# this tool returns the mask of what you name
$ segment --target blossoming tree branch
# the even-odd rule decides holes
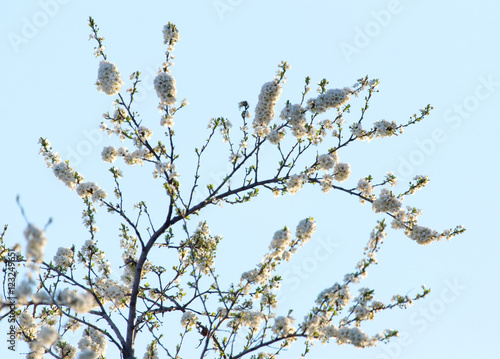
[[[422,245],[450,238],[464,231],[462,227],[438,231],[418,224],[420,209],[403,205],[403,200],[428,184],[427,176],[416,176],[403,193],[395,193],[391,188],[398,181],[391,172],[379,180],[369,175],[358,180],[355,188],[341,185],[351,176],[351,164],[342,161],[349,145],[356,141],[367,141],[394,136],[425,118],[433,107],[427,106],[403,124],[383,119],[367,124],[366,114],[373,94],[377,92],[378,80],[360,79],[351,87],[328,88],[328,80],[319,81],[317,94],[311,94],[309,76],[296,103],[288,101],[276,111],[289,66],[285,61],[280,64],[275,77],[263,85],[254,106],[245,100],[240,103],[241,116],[239,130],[233,130],[231,121],[221,117],[209,119],[206,141],[195,149],[196,163],[194,173],[180,176],[175,165],[189,154],[176,152],[175,115],[189,103],[177,99],[176,85],[172,70],[172,52],[180,37],[177,27],[169,22],[163,29],[166,57],[154,80],[161,116],[159,123],[140,120],[134,109],[134,100],[141,77],[139,72],[131,73],[129,90],[121,91],[124,83],[116,65],[109,60],[94,20],[90,18],[91,38],[96,41],[95,54],[100,60],[97,83],[98,90],[114,98],[115,112],[105,114],[100,129],[122,141],[123,147],[105,146],[102,151],[102,161],[147,168],[164,192],[165,210],[159,223],[153,219],[146,202],[128,203],[121,188],[127,178],[116,165],[109,168],[114,184],[111,196],[95,182],[88,180],[57,153],[46,138],[40,138],[41,153],[57,178],[84,200],[83,222],[88,231],[88,240],[69,247],[61,247],[49,257],[43,253],[47,240],[44,229],[27,222],[24,249],[15,248],[16,256],[6,255],[15,249],[6,244],[5,229],[1,237],[2,262],[23,268],[23,276],[15,288],[16,305],[13,309],[8,300],[2,303],[2,320],[12,315],[17,326],[16,336],[29,345],[29,358],[104,358],[109,345],[125,359],[137,358],[274,358],[291,346],[299,346],[304,358],[315,343],[336,343],[362,348],[373,346],[397,336],[397,330],[388,329],[375,333],[364,333],[363,322],[373,320],[378,313],[397,307],[405,308],[430,293],[426,287],[413,297],[395,294],[392,298],[377,299],[373,288],[354,288],[367,274],[370,267],[377,263],[376,254],[386,236],[387,226],[403,231],[408,238]],[[218,245],[223,237],[211,233],[207,221],[192,224],[193,215],[203,216],[204,209],[216,205],[235,205],[250,201],[263,191],[270,191],[277,197],[296,194],[305,185],[316,185],[322,192],[339,191],[357,199],[381,216],[370,234],[362,257],[350,272],[331,282],[326,282],[303,318],[293,317],[293,308],[283,308],[278,301],[281,278],[277,272],[282,261],[291,261],[294,253],[314,236],[316,224],[312,217],[303,219],[295,227],[283,226],[270,236],[268,252],[261,258],[255,258],[256,265],[241,274],[239,282],[223,286],[214,264]],[[219,135],[227,145],[229,170],[218,182],[209,183],[203,178],[201,169],[209,146]],[[99,207],[120,218],[117,238],[100,238],[98,232]],[[112,263],[106,259],[101,242],[121,248],[122,263]],[[364,94],[364,105],[354,121],[348,119],[351,99]],[[170,260],[156,263],[150,258],[157,253]],[[156,125],[165,135],[154,136],[151,127]],[[4,275],[4,293],[7,298],[7,281]],[[273,156],[278,160],[271,167],[269,162]],[[120,274],[115,278],[111,272],[117,268]]]

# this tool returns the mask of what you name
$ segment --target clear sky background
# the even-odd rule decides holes
[[[379,254],[379,265],[372,269],[363,285],[375,288],[376,298],[387,301],[395,294],[415,294],[423,283],[432,289],[431,296],[408,309],[383,313],[362,328],[373,334],[386,328],[399,329],[403,337],[389,344],[363,350],[333,344],[316,346],[308,358],[439,358],[499,358],[500,316],[495,308],[500,292],[497,271],[500,243],[496,224],[499,220],[494,181],[498,179],[498,150],[500,82],[499,3],[495,1],[316,1],[208,0],[183,2],[85,1],[3,1],[0,6],[1,52],[2,164],[0,180],[0,224],[9,223],[8,242],[23,242],[22,233],[26,225],[14,200],[19,193],[30,221],[42,227],[50,216],[55,220],[48,230],[47,256],[52,256],[59,246],[81,245],[87,236],[81,222],[82,202],[51,174],[39,152],[38,137],[47,137],[63,158],[69,158],[77,170],[112,193],[112,183],[99,154],[109,138],[96,131],[104,112],[111,111],[112,98],[96,91],[98,60],[93,57],[94,42],[89,40],[88,15],[94,16],[104,38],[110,60],[117,65],[125,81],[134,70],[142,71],[144,83],[136,107],[146,125],[158,131],[157,98],[151,83],[164,57],[161,29],[169,21],[178,25],[181,35],[172,72],[177,82],[178,99],[186,98],[191,104],[176,115],[177,149],[187,158],[179,179],[191,179],[194,145],[201,146],[210,117],[225,116],[238,125],[238,101],[249,100],[253,112],[261,85],[273,78],[278,62],[286,59],[292,66],[277,110],[288,100],[298,101],[305,76],[311,76],[313,85],[327,77],[332,88],[349,86],[365,75],[381,79],[380,92],[373,99],[367,118],[403,122],[429,102],[436,108],[425,121],[406,130],[402,137],[355,144],[340,154],[342,160],[352,163],[353,173],[347,187],[354,186],[359,178],[394,171],[403,186],[417,174],[430,175],[430,186],[404,202],[425,210],[419,223],[439,230],[463,224],[468,232],[448,242],[422,247],[392,229]],[[317,187],[277,199],[266,193],[247,206],[208,209],[204,215],[214,233],[224,235],[216,267],[231,281],[237,281],[240,273],[253,267],[261,258],[275,230],[287,225],[294,228],[299,220],[313,215],[317,222],[316,236],[284,268],[283,314],[294,305],[299,322],[319,291],[342,279],[358,262],[373,226],[381,216],[346,195],[332,191],[324,196]],[[142,183],[153,169],[128,168],[130,204],[145,198],[161,209],[157,193]],[[117,248],[116,223],[101,210],[98,218],[103,249]],[[228,152],[218,141],[219,154],[211,156],[202,174],[207,178],[218,179],[227,167]],[[357,120],[359,101],[348,119]],[[283,358],[298,358],[293,349]]]

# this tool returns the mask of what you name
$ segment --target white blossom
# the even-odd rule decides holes
[[[98,90],[104,92],[108,95],[115,95],[119,93],[123,84],[123,81],[119,72],[115,64],[104,60],[100,62],[98,73],[98,77],[96,85],[98,86]]]
[[[373,201],[372,206],[373,210],[377,213],[384,212],[395,213],[399,212],[400,206],[401,208],[402,203],[399,199],[394,196],[392,192],[385,188],[383,188],[380,193],[377,199]]]
[[[180,34],[176,26],[170,22],[164,26],[162,31],[163,33],[164,43],[165,45],[169,45],[169,51],[173,51],[174,48],[176,43],[180,40]]]
[[[118,153],[116,149],[112,146],[108,146],[104,147],[101,153],[101,154],[103,161],[107,162],[112,163],[117,159],[118,155]]]
[[[175,81],[172,75],[169,73],[161,71],[154,79],[154,87],[158,96],[160,100],[160,107],[170,105],[174,105],[176,101],[176,92]]]
[[[72,249],[65,247],[59,247],[53,260],[55,265],[62,268],[69,268],[74,262],[74,254]]]
[[[282,89],[280,85],[275,81],[271,81],[264,84],[261,89],[255,111],[255,115],[254,119],[253,124],[254,129],[259,126],[263,126],[267,127],[275,115],[275,106],[281,94]]]
[[[193,328],[196,324],[198,320],[198,318],[194,313],[190,311],[185,311],[181,318],[181,326],[187,329]]]
[[[324,93],[313,99],[308,99],[308,107],[312,112],[317,113],[322,113],[326,112],[329,108],[336,108],[338,109],[349,101],[351,93],[349,89],[346,88],[342,89],[329,89]]]
[[[341,182],[345,181],[346,180],[350,177],[351,171],[350,164],[348,163],[337,163],[334,168],[334,177],[336,181]]]
[[[319,166],[320,169],[327,171],[332,168],[334,167],[334,166],[338,161],[338,156],[336,152],[332,152],[332,153],[323,154],[318,157],[317,162]]]
[[[43,259],[44,253],[44,249],[47,242],[44,231],[37,227],[29,223],[24,232],[24,235],[27,241],[27,258],[33,260],[34,262],[41,263]]]

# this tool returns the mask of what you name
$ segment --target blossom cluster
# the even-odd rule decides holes
[[[170,22],[164,26],[163,29],[163,33],[164,45],[168,45],[168,49],[169,51],[173,51],[176,43],[180,40],[180,34],[178,30],[177,26]]]
[[[153,83],[156,92],[160,100],[159,107],[161,111],[165,106],[174,105],[176,101],[176,93],[175,80],[171,74],[167,72],[162,71],[161,70],[155,78]]]
[[[51,346],[55,343],[59,336],[56,329],[51,326],[43,326],[40,330],[36,336],[35,340],[29,342],[31,352],[30,354],[30,358],[35,359],[42,359],[44,356],[46,351],[50,349]]]
[[[85,241],[81,248],[80,252],[78,252],[78,261],[84,265],[85,267],[90,268],[96,265],[99,272],[103,273],[105,275],[109,275],[111,272],[111,266],[109,262],[105,258],[104,252],[98,249],[95,241],[90,239]]]
[[[39,141],[41,145],[40,153],[45,157],[47,165],[52,168],[56,177],[72,190],[76,190],[78,195],[83,198],[89,198],[94,202],[101,201],[107,197],[107,193],[94,182],[84,182],[84,177],[78,173],[66,162],[61,162],[58,154],[52,152],[49,141],[41,137]]]
[[[198,320],[198,317],[194,313],[190,311],[185,311],[187,312],[184,312],[181,318],[181,326],[187,329],[191,328],[195,326]]]
[[[227,326],[235,330],[236,330],[244,326],[252,328],[258,328],[261,324],[266,318],[264,313],[257,311],[243,310],[245,311],[240,311],[236,313],[232,313],[231,319],[227,322]]]
[[[296,228],[295,238],[292,240],[291,231],[286,227],[277,231],[274,234],[269,247],[269,251],[255,269],[244,272],[241,276],[240,285],[247,295],[250,291],[252,285],[263,286],[263,295],[260,302],[264,305],[276,306],[276,302],[272,290],[278,288],[279,284],[272,276],[272,272],[281,260],[289,261],[292,254],[296,252],[298,247],[309,241],[316,229],[316,225],[313,218],[307,218],[300,221]]]
[[[384,119],[381,120],[374,123],[374,136],[377,137],[390,137],[396,134],[396,130],[398,127],[396,123],[394,121],[390,122]],[[403,133],[402,127],[399,127],[399,133]]]
[[[194,265],[203,273],[208,274],[213,268],[217,245],[223,237],[219,236],[211,236],[210,231],[206,222],[199,222],[197,227],[192,236],[191,236],[180,244],[179,251],[180,259],[188,265]]]
[[[123,81],[119,72],[115,64],[104,60],[103,59],[100,63],[98,71],[98,78],[96,83],[98,90],[103,92],[109,95],[115,95],[119,93],[123,84]]]
[[[103,302],[111,302],[111,309],[117,309],[126,307],[129,301],[130,297],[131,286],[111,279],[104,276],[100,276],[102,277],[97,278],[95,284],[95,290],[96,294],[100,297]]]
[[[278,82],[274,80],[275,81],[266,82],[262,87],[255,110],[255,116],[253,122],[253,127],[256,135],[262,137],[269,135],[271,131],[269,127],[269,124],[275,116],[275,107],[283,89]]]
[[[392,192],[386,188],[383,188],[380,193],[376,200],[373,201],[372,206],[373,210],[377,213],[383,212],[396,213],[400,210],[402,203]]]
[[[73,249],[65,247],[59,247],[53,260],[54,260],[55,267],[56,266],[64,270],[70,267],[74,264],[74,253]]]
[[[350,100],[350,96],[352,92],[351,88],[346,88],[342,89],[330,89],[316,97],[308,100],[307,103],[308,107],[312,112],[320,114],[326,112],[328,109],[333,108],[339,109],[340,107],[344,105]]]
[[[78,293],[76,290],[66,288],[57,294],[56,301],[58,305],[66,306],[74,310],[79,313],[87,313],[93,309],[97,307],[97,303],[94,297],[91,293],[86,291]]]
[[[84,333],[82,337],[78,343],[78,347],[81,351],[79,358],[93,358],[104,357],[107,349],[107,344],[106,337],[97,329],[90,327],[84,331]]]
[[[288,101],[280,114],[280,118],[285,121],[292,126],[292,133],[298,140],[304,137],[309,133],[305,126],[307,122],[306,121],[306,115],[305,117],[306,109],[298,104],[291,105]]]
[[[24,232],[24,235],[27,241],[27,258],[33,260],[34,262],[41,263],[43,259],[44,253],[44,249],[47,242],[44,231],[37,227],[29,223]]]

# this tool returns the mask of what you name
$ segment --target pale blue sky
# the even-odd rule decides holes
[[[287,100],[298,100],[305,76],[310,75],[314,84],[326,77],[332,87],[345,87],[366,75],[381,80],[380,93],[375,96],[368,113],[372,120],[385,119],[403,122],[429,102],[436,108],[425,121],[408,129],[403,136],[369,143],[356,143],[340,155],[354,167],[350,185],[367,174],[382,175],[392,169],[404,185],[416,174],[429,174],[431,185],[405,202],[425,210],[421,223],[440,230],[463,224],[468,231],[450,242],[421,247],[397,232],[391,231],[379,254],[380,265],[372,269],[364,285],[375,288],[378,299],[387,300],[395,293],[413,293],[424,283],[433,290],[430,296],[410,309],[381,314],[364,328],[373,333],[389,328],[399,329],[404,335],[399,341],[365,350],[318,344],[308,357],[371,358],[497,358],[500,352],[496,342],[500,329],[500,316],[494,308],[500,293],[497,274],[499,236],[494,227],[499,218],[493,183],[498,176],[498,105],[500,94],[498,1],[358,1],[354,2],[233,0],[177,2],[152,1],[140,5],[132,1],[111,2],[41,1],[2,2],[1,47],[3,152],[0,200],[0,224],[9,223],[8,241],[21,240],[25,223],[15,203],[15,194],[20,194],[30,221],[42,227],[51,215],[55,220],[46,233],[50,241],[46,253],[52,256],[59,245],[81,244],[86,237],[81,222],[81,201],[52,175],[39,153],[38,137],[47,137],[64,158],[69,156],[77,169],[112,193],[111,182],[99,155],[108,138],[96,132],[102,113],[111,110],[112,98],[97,92],[95,85],[99,61],[93,57],[94,42],[89,42],[88,15],[93,16],[101,30],[110,60],[118,66],[125,80],[136,69],[144,73],[143,90],[136,107],[146,124],[158,130],[157,98],[151,82],[163,58],[161,27],[170,21],[178,25],[181,35],[172,72],[177,82],[178,99],[186,98],[191,104],[176,116],[177,147],[191,162],[193,143],[201,145],[209,118],[223,116],[238,124],[238,101],[248,100],[253,111],[261,85],[273,77],[278,63],[284,59],[292,65],[278,108]],[[287,225],[293,228],[303,217],[314,216],[319,227],[314,238],[285,269],[288,286],[282,305],[309,307],[317,292],[341,279],[357,263],[378,216],[354,199],[333,191],[323,196],[317,187],[275,200],[266,194],[248,206],[219,209],[211,208],[205,213],[213,232],[225,237],[217,267],[232,280],[258,262],[275,230]],[[216,179],[226,168],[227,151],[211,160],[203,175]],[[133,199],[155,199],[155,193],[141,187],[141,176],[131,186]],[[112,249],[115,227],[99,224]],[[189,179],[191,163],[180,171]],[[282,358],[297,358],[293,350]],[[145,168],[141,170],[149,177],[152,170]]]

